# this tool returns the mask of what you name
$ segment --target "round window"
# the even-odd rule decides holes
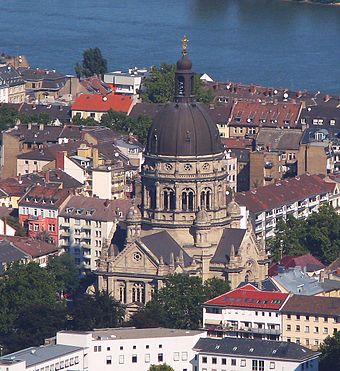
[[[142,254],[138,252],[134,252],[136,253],[133,253],[133,260],[137,262],[139,262],[142,258]]]

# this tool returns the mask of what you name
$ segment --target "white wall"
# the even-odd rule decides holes
[[[64,172],[71,176],[75,179],[84,184],[85,180],[85,171],[79,166],[74,162],[71,160],[66,156],[64,158]]]
[[[0,235],[13,236],[15,235],[16,230],[12,227],[6,223],[5,222],[4,220],[0,219]]]
[[[92,195],[103,199],[107,199],[111,200],[112,196],[112,178],[111,171],[97,171],[93,170],[92,175]]]
[[[117,338],[110,338],[106,340],[96,340],[89,337],[85,334],[84,336],[61,332],[57,334],[57,343],[62,344],[78,346],[88,346],[88,371],[109,371],[113,370],[118,371],[147,371],[151,364],[167,363],[176,371],[193,370],[192,364],[196,354],[192,349],[199,339],[201,337],[205,336],[205,333],[189,336],[164,337],[154,338],[121,339]],[[158,355],[163,353],[163,361],[158,363]],[[137,355],[137,363],[132,363],[132,357]],[[111,364],[106,363],[111,359]]]

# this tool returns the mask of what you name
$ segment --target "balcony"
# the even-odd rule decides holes
[[[84,231],[91,230],[91,225],[86,225],[82,226],[81,230]]]
[[[71,235],[71,234],[70,230],[62,230],[60,234],[61,237],[67,237]]]
[[[273,180],[273,177],[270,175],[268,175],[264,177],[265,182],[266,181],[270,181]]]
[[[91,244],[90,243],[82,242],[81,241],[81,246],[84,248],[91,248]]]
[[[83,250],[83,254],[84,258],[91,259],[91,251],[89,250]]]

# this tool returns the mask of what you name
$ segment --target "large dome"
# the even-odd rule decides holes
[[[194,102],[184,103],[174,103],[167,103],[155,118],[149,132],[146,153],[153,155],[184,156],[197,156],[217,154],[223,152],[223,148],[217,127],[206,110],[203,104]]]

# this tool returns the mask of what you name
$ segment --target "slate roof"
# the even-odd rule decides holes
[[[169,265],[171,260],[171,254],[173,252],[174,258],[179,257],[181,252],[183,253],[184,262],[185,266],[189,266],[192,262],[192,258],[183,250],[181,248],[177,243],[170,235],[167,231],[162,231],[157,233],[142,237],[141,240],[144,245],[156,256],[159,258],[162,256],[165,264]]]
[[[105,112],[109,111],[111,109],[115,111],[126,112],[130,110],[132,104],[132,100],[130,96],[116,95],[110,94],[105,96],[98,94],[80,94],[76,99],[72,106],[72,111]]]
[[[69,106],[50,104],[33,104],[27,103],[15,104],[11,103],[10,106],[12,106],[18,110],[18,112],[26,113],[29,115],[39,115],[40,113],[44,113],[48,115],[50,119],[54,120],[58,119],[60,121],[64,123],[69,123],[71,119],[71,110]]]
[[[97,198],[92,197],[76,196],[72,196],[67,202],[61,211],[59,215],[65,217],[79,219],[95,220],[100,221],[113,221],[118,218],[125,218],[126,215],[129,209],[132,205],[132,200],[128,199],[124,200],[116,199],[118,200],[108,200]],[[122,212],[122,216],[119,216],[119,212]]]
[[[207,107],[207,111],[211,117],[215,124],[226,124],[230,118],[233,106],[233,103],[227,103],[229,104],[215,105],[217,106],[214,105]]]
[[[59,250],[56,245],[28,237],[10,236],[0,236],[0,243],[11,245],[25,253],[27,255],[31,256],[32,258],[36,258],[54,253],[55,253]]]
[[[288,270],[270,278],[275,281],[273,282],[285,288],[289,292],[294,294],[305,295],[314,295],[320,293],[324,291],[319,282],[314,278],[309,277],[300,267],[296,267],[290,268]]]
[[[257,135],[256,140],[256,146],[262,148],[266,150],[275,151],[298,150],[300,146],[300,141],[303,134],[300,130],[296,130],[292,129],[289,130],[276,128],[262,128]]]
[[[25,183],[27,182],[21,182],[16,178],[8,178],[0,180],[0,197],[15,196],[22,196],[27,190],[28,184]]]
[[[335,105],[334,106],[326,105],[315,105],[317,106],[312,106],[305,108],[301,111],[301,119],[305,119],[306,124],[310,127],[313,127],[313,119],[319,119],[323,120],[322,126],[330,126],[330,120],[335,120],[335,126],[340,128],[340,107]],[[336,102],[339,104],[339,101]]]
[[[26,361],[26,367],[28,367],[52,360],[65,355],[74,353],[78,351],[83,350],[83,348],[73,346],[65,345],[58,345],[53,345],[27,348],[7,355],[0,358],[0,362],[5,360],[14,362],[21,361]]]
[[[57,187],[45,187],[40,185],[36,185],[25,194],[21,199],[18,204],[21,206],[31,206],[43,208],[47,208],[58,209],[61,205],[71,193],[71,190],[65,189],[60,189]]]
[[[206,306],[234,307],[254,309],[264,309],[279,310],[287,298],[289,294],[277,292],[262,291],[250,284],[246,284],[240,288],[235,289],[231,291],[209,300],[203,304]]]
[[[6,131],[7,134],[18,137],[22,142],[29,143],[47,143],[49,142],[54,143],[58,143],[58,139],[60,134],[63,129],[63,126],[44,125],[42,131],[39,124],[32,124],[30,129],[28,125],[20,124]]]
[[[315,174],[311,175],[307,173],[297,177],[284,180],[280,180],[274,184],[269,185],[256,188],[255,190],[236,193],[235,199],[238,204],[242,206],[246,206],[248,210],[254,213],[266,211],[299,201],[311,197],[322,194],[333,193],[335,185],[335,183],[325,181],[323,176]]]
[[[6,240],[0,240],[0,275],[4,273],[4,269],[3,264],[6,264],[11,263],[16,261],[25,260],[29,259],[29,258],[28,254],[17,248]]]
[[[25,81],[23,80],[18,72],[14,67],[10,65],[5,65],[7,66],[1,66],[0,69],[0,81],[4,84],[10,87],[20,85],[24,85]]]
[[[299,314],[311,315],[324,316],[334,316],[338,318],[340,323],[340,298],[332,297],[313,296],[297,295],[292,295],[286,302],[281,310],[282,313]]]
[[[301,361],[316,357],[319,353],[292,342],[273,341],[228,337],[222,338],[224,339],[202,338],[196,343],[193,349],[202,353],[216,354],[234,356],[241,356],[255,358],[288,360],[301,362]]]
[[[236,255],[245,235],[247,229],[229,228],[225,228],[223,232],[222,236],[219,242],[213,258],[211,259],[211,263],[225,263],[229,262],[232,244]]]
[[[250,158],[250,150],[248,149],[242,149],[232,148],[231,151],[231,155],[232,157],[236,157],[238,162],[244,162],[248,163]],[[223,144],[223,141],[222,142]]]
[[[138,103],[134,105],[129,114],[129,116],[136,118],[143,115],[150,117],[153,120],[156,116],[162,109],[164,106],[164,104],[159,104],[143,102],[142,103]]]
[[[276,263],[272,265],[269,269],[269,276],[273,276],[278,274],[278,267],[281,266],[285,267],[286,270],[290,267],[300,266],[302,268],[306,268],[307,273],[308,272],[312,272],[323,269],[325,267],[318,259],[314,257],[310,254],[304,254],[306,255],[298,256],[285,256],[281,259],[279,263]]]
[[[340,143],[340,123],[338,128],[332,127],[322,127],[322,126],[318,128],[313,127],[311,128],[307,128],[303,133],[303,135],[301,141],[302,144],[313,143],[321,143],[326,146],[328,142],[332,142],[336,144]],[[322,136],[319,135],[322,134]]]

